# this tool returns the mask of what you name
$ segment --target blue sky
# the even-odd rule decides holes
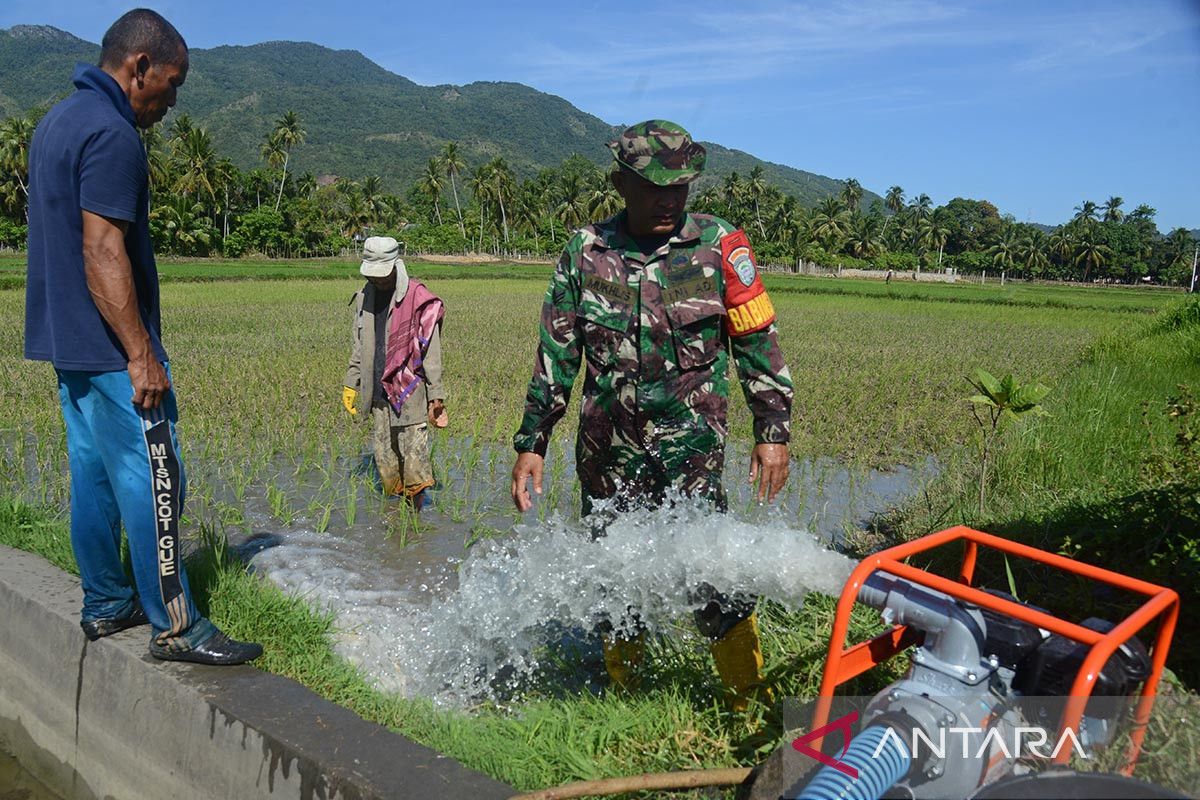
[[[1053,224],[1066,220],[1080,201],[1124,197],[1126,211],[1143,202],[1157,208],[1159,229],[1200,227],[1200,0],[998,0],[994,3],[904,0],[647,3],[590,3],[389,2],[379,0],[351,3],[162,0],[150,3],[175,23],[194,48],[282,39],[312,41],[335,49],[357,49],[382,66],[423,84],[514,80],[557,95],[615,125],[661,116],[684,124],[697,136],[771,160],[839,179],[853,177],[880,195],[896,183],[911,197],[924,191],[939,205],[957,196],[987,199],[1017,219]],[[5,0],[0,6],[0,28],[22,23],[52,24],[93,42],[130,3],[110,0]]]

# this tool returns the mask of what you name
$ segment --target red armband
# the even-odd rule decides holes
[[[749,241],[744,231],[738,230],[720,239],[725,287],[725,302],[728,332],[732,336],[740,336],[763,330],[775,321],[775,312],[758,273]]]

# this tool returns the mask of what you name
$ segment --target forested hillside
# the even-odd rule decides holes
[[[621,125],[637,120],[606,122],[573,106],[569,101],[513,82],[477,82],[461,86],[422,86],[382,68],[356,51],[335,51],[311,43],[271,42],[250,46],[228,46],[191,51],[191,67],[178,109],[208,131],[216,148],[242,170],[261,165],[260,147],[280,116],[292,109],[305,121],[306,146],[293,154],[294,171],[356,179],[379,175],[386,190],[397,193],[418,179],[423,168],[448,142],[455,141],[468,169],[502,156],[518,177],[532,177],[539,169],[556,165],[576,152],[600,165],[609,159],[604,144]],[[100,47],[50,26],[17,26],[0,32],[0,118],[20,114],[37,105],[48,103],[71,91],[70,78],[75,61],[96,62]],[[760,164],[767,179],[808,206],[842,189],[841,181],[758,160],[751,155],[707,142],[711,153],[709,182],[716,182],[735,171],[744,174]]]

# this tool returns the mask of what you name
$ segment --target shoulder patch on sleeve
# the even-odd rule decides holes
[[[727,325],[730,336],[740,336],[762,330],[775,321],[775,312],[759,276],[748,238],[743,230],[737,230],[720,239],[725,287],[725,303],[727,310]]]

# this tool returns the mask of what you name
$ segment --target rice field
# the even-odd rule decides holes
[[[350,297],[360,284],[352,264],[163,264],[164,333],[181,406],[180,436],[189,477],[188,528],[217,554],[214,576],[193,583],[210,587],[210,613],[234,635],[262,638],[269,651],[261,666],[295,677],[324,695],[524,789],[636,771],[753,763],[777,744],[779,719],[761,708],[743,720],[723,712],[707,655],[693,642],[664,640],[651,653],[653,692],[630,698],[615,695],[535,698],[518,709],[481,709],[466,718],[378,693],[328,649],[331,619],[225,563],[225,537],[250,533],[263,525],[327,532],[378,517],[401,548],[422,531],[418,520],[386,506],[373,489],[364,431],[341,409],[340,390],[350,343]],[[768,279],[797,393],[791,454],[800,463],[883,469],[937,461],[941,471],[920,500],[898,511],[894,529],[906,534],[962,520],[1020,535],[1022,522],[1105,481],[1119,482],[1136,475],[1143,430],[1125,431],[1150,400],[1160,401],[1175,383],[1197,380],[1199,368],[1155,345],[1111,364],[1095,355],[1180,297],[1165,292],[1089,287],[886,285],[877,282],[771,275]],[[537,318],[550,268],[413,264],[409,268],[448,303],[443,339],[450,428],[435,437],[435,467],[455,482],[436,496],[437,512],[463,525],[464,545],[508,532],[517,518],[508,507],[509,440],[518,423],[535,347]],[[22,360],[23,291],[0,290],[0,539],[36,550],[70,568],[61,519],[67,488],[65,445],[52,368]],[[1011,445],[1000,453],[991,517],[971,517],[971,455],[978,429],[966,399],[973,392],[965,379],[978,367],[1051,386],[1049,421],[1014,430]],[[767,606],[763,622],[768,674],[784,695],[813,691],[832,606],[817,598],[800,615]],[[555,435],[550,466],[552,484],[567,487],[577,398]],[[735,388],[730,428],[735,450],[748,444],[750,419]],[[20,281],[21,263],[0,258],[0,280]],[[575,497],[562,488],[543,508],[573,509]]]
[[[828,457],[880,467],[915,462],[960,444],[972,431],[965,378],[978,367],[1053,384],[1091,341],[1138,315],[1093,303],[1077,308],[1012,303],[997,290],[996,303],[930,302],[944,288],[978,295],[979,287],[914,287],[926,293],[915,297],[880,296],[868,282],[856,282],[859,294],[825,294],[820,279],[772,279],[782,344],[797,387],[792,455],[799,459]],[[340,407],[340,389],[350,342],[350,298],[360,281],[348,279],[167,283],[163,286],[164,340],[170,354],[181,408],[181,435],[195,497],[219,482],[240,492],[264,485],[282,463],[297,471],[326,470],[328,498],[275,497],[276,506],[304,509],[312,502],[329,506],[340,487],[339,464],[362,453],[365,436]],[[474,267],[415,265],[412,271],[447,301],[448,314],[443,333],[451,436],[471,447],[507,443],[518,423],[535,347],[537,321],[548,267],[516,267],[515,278],[469,277]],[[0,386],[12,400],[0,413],[8,457],[38,465],[37,499],[57,504],[62,498],[65,458],[52,369],[22,360],[23,292],[0,291]],[[733,439],[749,438],[750,418],[737,396],[730,405]],[[24,471],[5,470],[5,490],[27,496]],[[559,443],[570,446],[574,423],[572,410],[555,433]],[[249,264],[240,273],[252,275],[261,265]],[[483,457],[464,453],[468,466]]]

